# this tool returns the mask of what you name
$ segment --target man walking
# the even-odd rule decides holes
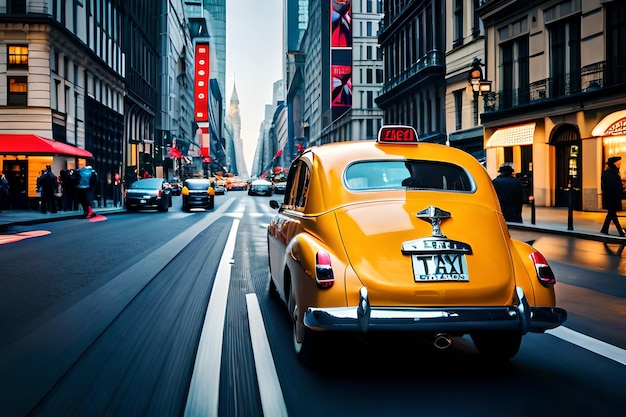
[[[90,218],[95,216],[92,206],[93,197],[93,191],[96,175],[95,171],[89,164],[77,170],[79,171],[80,177],[77,188],[79,200],[83,210],[83,218]]]
[[[608,234],[608,229],[611,222],[613,222],[620,236],[624,237],[625,235],[617,216],[617,211],[622,211],[622,199],[624,196],[624,189],[619,171],[621,164],[621,156],[614,156],[607,159],[606,168],[603,172],[601,178],[601,184],[603,208],[607,209],[607,213],[603,225],[601,229],[601,233]]]
[[[504,217],[507,222],[511,222],[522,223],[523,188],[520,181],[513,176],[513,168],[510,163],[504,163],[500,165],[499,174],[493,181],[494,186],[500,203],[502,212]]]

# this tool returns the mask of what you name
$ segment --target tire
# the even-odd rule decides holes
[[[275,299],[280,299],[280,295],[279,294],[276,286],[270,274],[268,274],[269,276],[269,290],[268,292],[270,296],[270,298]]]
[[[321,359],[321,353],[326,351],[324,348],[324,336],[319,332],[311,330],[305,327],[303,333],[303,337],[300,343],[297,339],[296,332],[296,323],[294,320],[293,329],[293,340],[295,353],[299,361],[307,367],[313,367],[318,365]]]
[[[508,360],[515,356],[519,350],[521,344],[522,336],[521,332],[511,331],[486,331],[472,333],[471,337],[479,353],[484,356],[489,360],[504,361]]]

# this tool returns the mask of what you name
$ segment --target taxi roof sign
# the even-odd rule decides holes
[[[410,144],[418,142],[418,136],[416,131],[413,127],[409,126],[401,125],[386,125],[381,127],[378,134],[377,142],[382,143],[399,143]]]

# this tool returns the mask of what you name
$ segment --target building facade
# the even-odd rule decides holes
[[[51,165],[54,173],[58,175],[63,170],[75,168],[88,162],[94,165],[102,181],[96,193],[103,198],[108,191],[114,174],[122,169],[123,164],[126,58],[123,43],[124,10],[122,2],[111,0],[95,0],[88,3],[75,2],[65,8],[61,2],[39,2],[7,1],[0,3],[0,141],[5,139],[23,147],[27,143],[24,137],[7,137],[2,135],[24,134],[36,138],[36,146],[20,148],[10,155],[0,152],[1,169],[6,174],[14,194],[10,208],[25,209],[37,202],[36,180],[45,165]],[[45,150],[51,143],[64,145],[62,153]]]
[[[525,1],[486,0],[478,10],[486,31],[485,53],[487,74],[492,81],[493,94],[481,117],[485,132],[485,143],[488,170],[493,176],[501,162],[513,162],[517,171],[528,178],[535,203],[541,206],[572,207],[576,210],[601,210],[601,173],[609,156],[626,156],[626,97],[623,93],[626,86],[626,4],[622,1],[585,0]]]
[[[447,141],[445,114],[446,81],[445,52],[446,17],[445,0],[386,0],[384,4],[384,15],[378,37],[384,65],[384,82],[381,93],[376,102],[384,112],[384,120],[386,124],[401,124],[415,127],[421,141],[443,143]]]
[[[479,0],[446,0],[446,16],[448,16],[446,28],[445,63],[446,92],[445,101],[445,126],[450,146],[460,148],[473,155],[481,161],[485,160],[483,127],[479,115],[484,112],[484,99],[488,96],[487,92],[481,90],[481,75],[483,89],[491,88],[484,69],[485,58],[484,53],[485,38],[483,25],[478,15]],[[471,79],[472,71],[476,71],[477,78]]]

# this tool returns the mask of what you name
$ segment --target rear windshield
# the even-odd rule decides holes
[[[187,182],[186,187],[190,190],[207,190],[211,186],[210,181],[203,181],[201,182]]]
[[[422,190],[448,190],[464,192],[474,192],[474,183],[466,170],[460,166],[446,162],[413,160],[399,161],[393,161],[365,161],[352,164],[345,170],[345,183],[348,189],[353,190],[405,189]]]

